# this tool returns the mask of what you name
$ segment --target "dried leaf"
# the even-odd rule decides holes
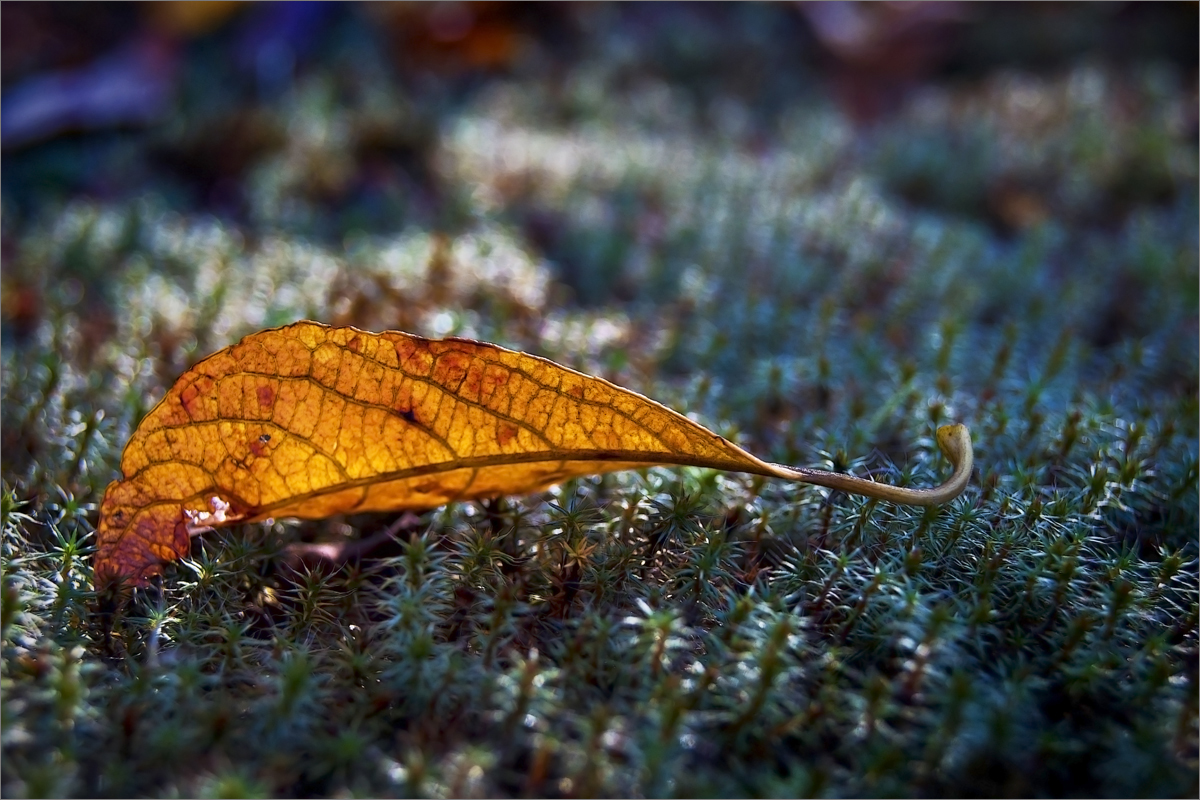
[[[971,476],[970,437],[961,424],[940,428],[937,441],[956,469],[950,481],[933,490],[902,489],[841,474],[768,464],[661,404],[597,378],[586,376],[542,358],[467,339],[430,340],[401,332],[368,333],[352,328],[302,322],[256,333],[200,362],[182,376],[132,435],[122,458],[123,479],[109,484],[100,513],[95,571],[98,586],[121,578],[140,586],[166,562],[187,555],[191,535],[199,529],[280,517],[321,518],[340,513],[427,509],[458,500],[533,493],[576,476],[666,464],[699,466],[809,482],[902,503],[935,504],[956,497]]]

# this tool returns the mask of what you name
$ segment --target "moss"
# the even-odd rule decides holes
[[[719,16],[696,12],[687,24],[771,50],[759,95],[673,72],[696,53],[650,56],[597,39],[573,58],[562,82],[522,69],[472,85],[438,75],[402,94],[375,33],[352,15],[335,26],[338,45],[289,89],[253,103],[235,171],[241,211],[197,201],[187,180],[148,168],[150,157],[215,158],[194,131],[225,130],[228,101],[200,78],[221,37],[194,52],[178,120],[113,142],[107,166],[137,161],[124,195],[79,194],[78,140],[5,154],[3,370],[2,778],[4,795],[371,796],[1193,795],[1197,792],[1198,265],[1195,143],[1177,119],[1195,91],[1161,64],[1121,71],[1090,62],[1039,75],[990,74],[953,84],[934,82],[875,128],[857,128],[785,52],[777,8]],[[658,469],[574,481],[541,496],[435,509],[417,518],[358,517],[244,526],[195,538],[192,555],[122,609],[105,608],[90,592],[95,512],[130,430],[189,363],[253,330],[304,317],[367,328],[475,336],[546,355],[666,401],[767,458],[928,485],[945,469],[931,435],[940,422],[962,420],[975,432],[979,472],[965,496],[939,509],[910,509],[710,470]],[[338,565],[303,557],[295,543],[363,540],[390,528],[392,540]],[[639,14],[596,17],[615,32],[667,36]],[[335,77],[354,50],[352,78]]]

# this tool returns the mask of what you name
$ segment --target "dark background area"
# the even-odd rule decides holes
[[[248,213],[238,187],[250,165],[284,146],[286,122],[265,113],[298,79],[332,69],[337,92],[352,98],[365,79],[355,64],[355,50],[379,57],[410,118],[401,130],[367,130],[354,138],[354,170],[334,187],[310,187],[343,223],[328,232],[339,235],[357,223],[375,229],[404,223],[375,209],[380,173],[395,169],[424,199],[408,212],[430,222],[449,214],[427,161],[439,126],[498,78],[538,77],[553,86],[578,62],[626,47],[616,82],[659,79],[680,87],[692,100],[698,129],[712,127],[716,98],[734,95],[752,112],[742,145],[769,149],[780,113],[815,96],[831,96],[857,125],[883,125],[923,84],[967,82],[1001,69],[1048,74],[1083,61],[1119,70],[1147,62],[1170,66],[1186,84],[1195,81],[1197,9],[1194,3],[768,4],[743,7],[720,4],[407,4],[275,3],[97,4],[32,2],[3,4],[4,192],[7,213],[21,215],[42,204],[81,194],[109,200],[154,191],[172,193],[176,205],[246,222]]]
[[[2,662],[3,796],[1197,796],[1200,305],[1197,3],[383,4],[379,3],[0,3],[0,127]],[[962,498],[918,510],[714,470],[653,468],[576,480],[539,495],[427,511],[271,522],[210,531],[117,615],[99,614],[91,567],[97,511],[132,431],[185,369],[249,333],[306,318],[357,328],[471,337],[534,353],[647,394],[770,461],[840,470],[902,485],[933,486],[947,471],[932,432],[952,420],[973,430],[978,468]]]

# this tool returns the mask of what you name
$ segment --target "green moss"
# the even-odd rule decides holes
[[[320,73],[253,111],[261,132],[241,174],[249,210],[240,221],[187,207],[167,178],[121,199],[47,199],[5,183],[4,212],[2,696],[4,795],[373,796],[1194,795],[1197,789],[1198,268],[1195,143],[1172,122],[1188,92],[1159,67],[1121,73],[1090,65],[1038,77],[991,76],[947,89],[935,84],[874,130],[860,130],[786,71],[770,74],[756,103],[666,77],[632,81],[602,46],[581,56],[560,86],[520,71],[450,105],[419,93],[388,111],[397,88],[382,68],[355,73],[361,92],[346,101]],[[979,472],[965,496],[941,508],[911,509],[706,469],[655,469],[574,481],[541,496],[432,510],[415,522],[375,516],[243,526],[196,537],[191,555],[122,609],[103,608],[90,591],[95,512],[131,429],[189,363],[255,329],[305,317],[369,328],[484,337],[602,375],[687,412],[766,458],[928,485],[947,469],[931,437],[938,423],[962,420],[975,432]],[[351,189],[381,138],[424,159],[435,200],[388,185],[376,199]],[[179,123],[131,139],[188,154],[201,145],[184,134],[222,117],[193,74]],[[396,540],[342,566],[302,560],[291,543],[366,538],[396,522]],[[82,169],[56,145],[6,158],[26,177]],[[750,14],[733,35],[772,42],[771,26]],[[765,141],[754,154],[738,142],[739,123]],[[771,113],[772,98],[793,98],[789,113]],[[715,132],[695,121],[729,116]]]

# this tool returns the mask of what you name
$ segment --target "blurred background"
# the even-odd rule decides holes
[[[662,159],[715,156],[740,164],[777,164],[815,187],[836,179],[847,159],[866,159],[884,190],[907,203],[967,217],[1006,237],[1062,213],[1091,225],[1112,226],[1141,201],[1168,202],[1179,191],[1166,148],[1196,142],[1196,3],[833,3],[721,4],[320,3],[154,2],[141,4],[15,3],[3,6],[2,84],[4,333],[19,336],[37,323],[40,287],[13,250],[17,233],[49,210],[86,202],[98,209],[137,202],[147,211],[198,215],[246,235],[270,231],[300,235],[341,259],[372,238],[414,231],[463,232],[482,220],[503,223],[513,245],[547,268],[559,301],[590,305],[623,300],[675,280],[664,274],[647,284],[636,271],[675,238],[673,198],[635,174]],[[88,314],[113,314],[95,285],[105,270],[76,276]],[[631,150],[663,147],[632,173],[615,163]],[[1069,130],[1084,140],[1042,146],[1033,140]],[[1137,132],[1112,148],[1104,140],[1114,126]],[[1005,140],[993,148],[989,130],[1000,126]],[[581,191],[600,206],[583,211]]]
[[[872,126],[903,110],[923,87],[962,84],[1001,70],[1049,76],[1079,62],[1124,71],[1155,63],[1186,83],[1195,78],[1195,3],[1025,4],[932,3],[696,4],[325,3],[153,2],[143,4],[15,3],[3,10],[3,136],[6,202],[20,209],[77,192],[110,199],[149,191],[172,192],[172,201],[244,221],[262,201],[242,184],[284,154],[313,149],[315,103],[326,103],[329,149],[341,149],[339,160],[309,175],[301,194],[323,206],[330,232],[387,227],[380,207],[404,194],[406,216],[385,216],[393,227],[438,218],[437,173],[428,163],[455,118],[471,113],[494,86],[533,80],[545,86],[542,103],[556,105],[561,127],[586,120],[578,83],[589,82],[591,90],[669,87],[681,96],[647,102],[663,115],[687,110],[679,125],[698,125],[711,136],[734,135],[729,144],[750,152],[778,148],[781,119],[790,111],[830,100],[857,126]],[[56,176],[44,162],[88,161],[88,168],[76,177],[61,162]]]
[[[1017,323],[1028,294],[1072,296],[1072,310],[1051,325],[1102,349],[1191,316],[1189,299],[1164,290],[1166,277],[1101,242],[1179,241],[1138,223],[1147,212],[1182,225],[1195,194],[1197,128],[1197,3],[919,3],[633,4],[184,2],[131,4],[17,3],[3,6],[0,209],[4,346],[17,345],[61,315],[88,342],[143,342],[164,377],[247,332],[307,316],[330,323],[482,337],[549,354],[587,329],[573,364],[645,387],[657,376],[705,369],[739,386],[755,374],[793,373],[813,325],[859,341],[883,336],[901,353],[937,322],[950,295],[970,333]],[[715,331],[712,314],[722,313],[735,334]],[[1112,269],[1078,260],[1102,252]]]
[[[0,254],[3,790],[4,796],[1197,796],[1200,305],[1197,3],[6,3],[0,4]],[[462,502],[426,513],[403,558],[298,574],[284,556],[292,544],[365,540],[394,521],[378,514],[211,531],[112,627],[95,610],[90,559],[97,508],[133,428],[190,364],[254,331],[304,318],[368,329],[474,337],[545,356],[652,396],[766,459],[928,486],[946,470],[931,433],[951,419],[974,431],[978,473],[963,497],[939,509],[915,510],[708,470],[640,470],[578,481],[494,508]]]

